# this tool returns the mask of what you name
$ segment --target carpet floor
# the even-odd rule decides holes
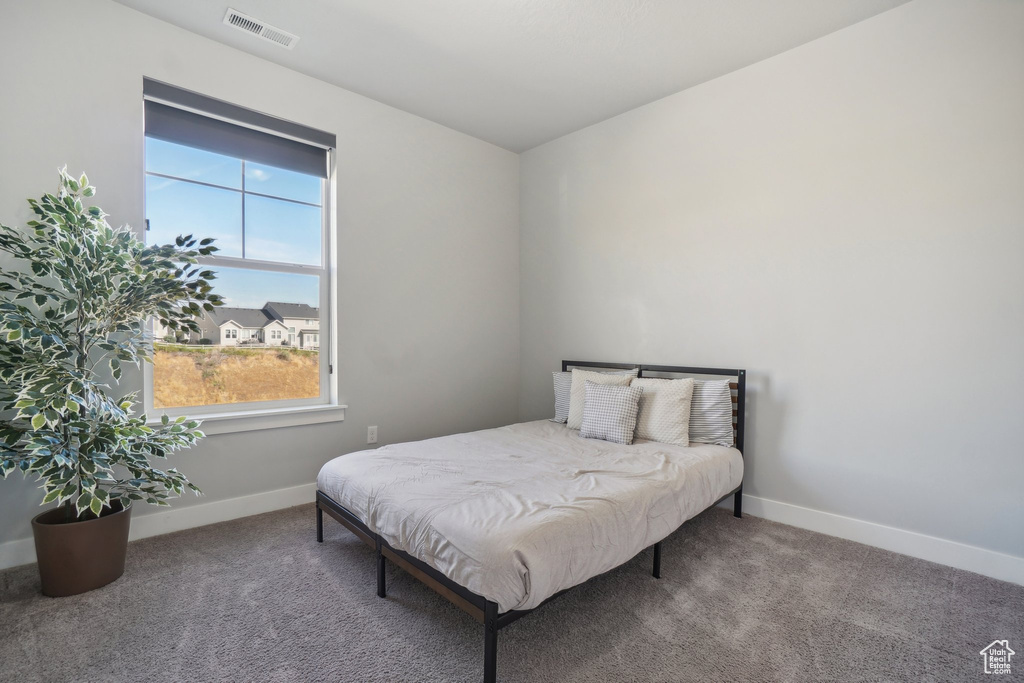
[[[756,518],[735,519],[725,510],[712,508],[664,541],[662,580],[650,576],[651,551],[569,593],[499,633],[498,679],[506,682],[703,681],[985,681],[980,650],[995,639],[1008,639],[1020,654],[1007,681],[1024,678],[1024,587]],[[126,574],[108,587],[75,597],[52,599],[41,596],[34,564],[0,572],[0,681],[480,681],[482,669],[482,626],[394,566],[388,566],[389,597],[376,598],[373,552],[326,516],[324,545],[314,542],[314,508],[310,505],[131,543]]]

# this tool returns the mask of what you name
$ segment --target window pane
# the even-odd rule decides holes
[[[157,326],[153,373],[154,408],[218,405],[320,397],[319,310],[319,276],[225,268],[218,268],[213,290],[225,297],[226,303],[201,320],[202,335],[175,336]]]
[[[239,159],[157,139],[146,137],[146,171],[152,172],[234,188],[241,189],[242,171],[242,163]]]
[[[322,178],[252,162],[245,162],[245,189],[250,192],[255,192],[320,205]]]
[[[246,227],[245,257],[250,259],[267,260],[306,265],[321,265],[321,243],[322,225],[320,208],[279,200],[247,195],[245,199]]]
[[[214,245],[220,249],[217,255],[242,257],[242,196],[239,192],[215,188],[154,176],[146,176],[146,210],[149,228],[146,238],[147,244],[158,244],[171,243],[179,235],[191,234],[199,238],[213,237],[217,240]]]

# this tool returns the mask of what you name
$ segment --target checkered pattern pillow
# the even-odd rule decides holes
[[[620,372],[612,373],[585,371],[575,367],[572,371],[572,385],[570,391],[570,401],[567,425],[570,429],[576,430],[581,428],[583,409],[585,397],[585,381],[591,381],[600,384],[628,386],[632,378],[636,377],[638,373],[637,368]]]
[[[550,421],[558,423],[566,423],[569,413],[570,397],[570,393],[572,381],[572,372],[553,372],[553,379],[555,399],[555,413],[554,418]]]
[[[640,387],[605,385],[587,380],[585,384],[585,397],[580,435],[585,438],[600,439],[616,443],[632,444],[640,397],[644,391]]]

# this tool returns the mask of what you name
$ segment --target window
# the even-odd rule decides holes
[[[282,344],[294,345],[294,333],[284,343],[282,329],[271,329],[272,349],[260,332],[269,324],[279,325],[286,317],[303,319],[330,334],[330,267],[329,156],[335,137],[146,79],[144,84],[146,121],[145,161],[146,241],[152,244],[172,242],[180,234],[215,238],[219,252],[201,259],[201,266],[215,273],[214,289],[226,303],[199,321],[202,332],[175,346],[156,343],[146,408],[195,414],[275,409],[332,403],[330,345],[281,351]],[[156,340],[164,338],[167,331],[153,329]]]

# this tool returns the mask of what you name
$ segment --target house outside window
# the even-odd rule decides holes
[[[147,410],[155,413],[183,411],[196,416],[332,404],[330,345],[296,349],[294,356],[280,356],[282,344],[295,345],[295,326],[285,315],[309,322],[328,335],[330,331],[330,158],[333,136],[146,79],[144,87],[146,98],[146,242],[154,245],[172,242],[180,234],[215,238],[219,252],[201,259],[200,266],[217,276],[211,283],[226,303],[200,320],[201,332],[174,346],[157,343],[152,371],[147,371]],[[155,323],[155,340],[174,335]]]

